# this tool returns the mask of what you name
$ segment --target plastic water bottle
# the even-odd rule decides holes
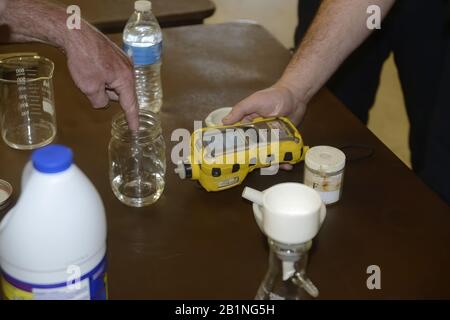
[[[33,152],[32,161],[27,164],[22,175],[22,193],[15,207],[10,210],[0,223],[0,261],[3,295],[6,299],[63,300],[69,299],[84,300],[107,300],[106,264],[106,220],[103,204],[94,186],[73,162],[72,150],[62,145],[50,145]]]
[[[150,1],[135,1],[135,11],[128,21],[123,33],[124,50],[130,57],[134,63],[136,92],[138,99],[139,107],[153,112],[157,113],[161,110],[163,96],[160,73],[161,69],[162,35],[161,29],[155,17],[152,13],[152,5]]]

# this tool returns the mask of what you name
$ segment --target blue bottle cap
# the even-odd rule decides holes
[[[34,168],[39,171],[43,173],[56,173],[61,172],[66,170],[70,167],[73,162],[73,153],[71,149],[65,146],[53,144],[41,148],[33,152],[32,156],[32,160]]]

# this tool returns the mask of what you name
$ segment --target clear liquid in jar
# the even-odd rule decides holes
[[[112,189],[117,198],[125,204],[134,207],[141,207],[155,203],[160,197],[164,189],[165,185],[164,175],[157,173],[145,173],[139,176],[135,176],[134,179],[128,179],[122,175],[119,175],[113,178],[112,183]]]

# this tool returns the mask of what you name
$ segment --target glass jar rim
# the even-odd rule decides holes
[[[113,117],[112,121],[112,125],[111,134],[117,138],[123,140],[129,141],[134,140],[145,140],[149,139],[152,140],[158,137],[161,133],[161,128],[160,121],[157,115],[151,111],[143,110],[139,110],[139,124],[138,131],[134,132],[129,129],[125,114],[121,112]]]

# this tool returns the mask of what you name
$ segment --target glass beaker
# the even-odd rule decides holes
[[[54,68],[53,62],[46,58],[38,56],[15,56],[0,60],[0,102],[2,137],[6,144],[15,149],[29,150],[44,146],[52,142],[56,134],[56,123],[52,80]]]
[[[155,114],[149,111],[143,110],[139,110],[139,129],[135,133],[129,130],[127,122],[123,113],[118,114],[113,118],[112,125],[111,138],[109,146],[109,152],[110,168],[109,173],[111,186],[114,194],[121,202],[129,206],[136,207],[141,207],[152,204],[158,200],[164,190],[165,182],[166,161],[165,156],[165,145],[159,120]]]
[[[255,300],[309,300],[318,296],[319,291],[306,275],[306,271],[308,252],[312,244],[312,240],[306,243],[294,245],[281,244],[269,238],[270,253],[269,260],[269,268],[262,283],[259,288]]]

